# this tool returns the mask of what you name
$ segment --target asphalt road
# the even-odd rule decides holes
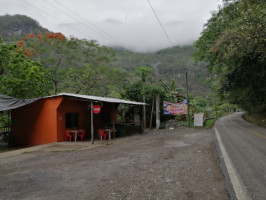
[[[220,160],[225,163],[229,160],[229,163],[227,167],[227,175],[232,183],[230,184],[235,191],[235,195],[231,193],[231,198],[245,199],[264,200],[266,199],[266,128],[255,125],[242,119],[243,113],[235,113],[224,117],[217,121],[214,129],[216,133],[216,139],[221,141],[222,144],[219,145]],[[225,151],[223,154],[221,146],[224,146]],[[229,159],[227,159],[227,154]]]

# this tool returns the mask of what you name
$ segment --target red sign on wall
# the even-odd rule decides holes
[[[98,105],[94,105],[93,108],[93,113],[96,114],[100,113],[101,109],[102,108]]]

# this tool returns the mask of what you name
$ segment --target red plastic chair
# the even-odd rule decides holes
[[[85,139],[86,130],[85,129],[81,129],[83,130],[79,131],[77,136],[80,137],[80,138],[82,142],[84,138]]]
[[[66,130],[66,139],[70,141],[71,142],[73,136],[73,139],[75,139],[75,135],[70,133],[70,131],[68,130]]]
[[[108,136],[108,134],[106,134],[104,130],[99,129],[98,132],[98,137],[99,135],[102,141],[103,137],[105,141],[106,140],[106,136]]]

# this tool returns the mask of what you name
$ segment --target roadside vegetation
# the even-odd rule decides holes
[[[257,114],[253,114],[245,113],[243,116],[244,120],[245,118],[246,120],[261,126],[266,126],[266,116],[264,116]]]
[[[231,103],[239,105],[243,109],[253,114],[257,114],[264,117],[266,113],[266,75],[265,71],[266,61],[266,45],[265,41],[266,33],[266,15],[265,13],[266,5],[264,0],[224,0],[223,5],[218,12],[214,13],[207,23],[200,37],[195,44],[196,49],[195,58],[199,61],[205,61],[209,70],[213,75],[216,81],[216,88],[218,93],[221,98]]]

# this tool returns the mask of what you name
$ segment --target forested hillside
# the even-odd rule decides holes
[[[189,82],[189,87],[192,93],[198,96],[206,97],[210,93],[214,91],[211,88],[211,83],[205,64],[201,62],[196,64],[193,60],[193,56],[194,50],[193,46],[183,46],[181,47],[177,46],[177,47],[166,49],[164,49],[154,53],[136,53],[128,51],[124,49],[114,49],[116,56],[116,60],[112,62],[112,66],[119,66],[119,67],[133,72],[136,67],[146,66],[152,68],[154,73],[152,80],[159,83],[161,79],[162,80],[168,83],[175,81],[176,85],[181,88],[185,88],[185,73],[188,72]]]
[[[0,36],[1,34],[3,40],[7,42],[14,42],[21,39],[27,34],[32,33],[37,34],[41,32],[43,33],[48,32],[48,29],[46,29],[40,26],[38,22],[31,18],[24,15],[20,15],[16,14],[18,15],[8,15],[0,16]]]

